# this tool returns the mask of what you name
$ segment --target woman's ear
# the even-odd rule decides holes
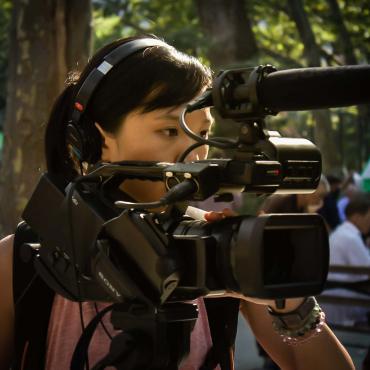
[[[101,160],[105,162],[112,162],[112,159],[115,146],[115,142],[114,135],[111,134],[103,129],[99,124],[99,123],[95,122],[95,126],[98,130],[102,138],[102,151]]]

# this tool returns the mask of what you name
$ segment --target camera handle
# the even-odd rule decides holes
[[[71,370],[80,370],[84,369],[88,346],[95,328],[105,313],[112,309],[111,321],[115,329],[123,331],[112,339],[108,354],[91,369],[98,370],[104,369],[108,366],[113,366],[119,370],[177,370],[180,363],[188,354],[190,350],[190,335],[198,315],[196,304],[178,303],[169,303],[159,307],[150,306],[134,302],[111,306],[101,311],[85,330],[76,347],[71,364]]]

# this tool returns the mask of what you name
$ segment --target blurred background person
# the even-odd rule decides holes
[[[362,192],[360,187],[358,181],[355,181],[355,174],[351,173],[345,181],[343,182],[342,187],[342,195],[338,201],[337,204],[338,212],[341,223],[342,222],[346,220],[345,209],[351,199]]]
[[[328,181],[324,175],[322,175],[317,189],[313,193],[307,194],[288,194],[280,195],[278,194],[269,196],[262,204],[259,211],[260,214],[267,213],[316,213],[323,205],[325,196],[329,193],[330,189]]]
[[[366,194],[356,194],[349,202],[345,210],[346,220],[340,225],[336,229],[330,236],[329,240],[330,250],[330,265],[361,266],[366,266],[370,267],[370,253],[364,241],[363,236],[368,234],[370,230],[370,197]],[[369,310],[366,308],[349,305],[323,304],[328,321],[333,324],[346,325],[353,325],[357,323],[363,323],[367,324],[367,314]],[[329,273],[328,280],[337,281],[354,281],[365,280],[369,278],[367,275],[358,275],[342,273]],[[327,290],[322,294],[356,298],[361,297],[368,298],[368,296],[345,289],[340,288]]]
[[[328,175],[327,178],[330,189],[326,196],[324,197],[323,202],[323,206],[317,211],[325,220],[330,229],[330,230],[334,230],[341,222],[337,205],[340,196],[341,188],[341,184],[342,182],[340,178],[334,175]]]

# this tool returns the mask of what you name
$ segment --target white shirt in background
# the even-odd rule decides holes
[[[362,266],[366,266],[370,267],[370,253],[363,240],[359,229],[352,222],[345,221],[334,230],[329,239],[330,251],[330,265]],[[346,305],[323,304],[321,305],[326,315],[329,323],[348,325],[352,325],[356,322],[366,322],[369,309],[362,307]],[[356,281],[369,279],[368,275],[359,275],[340,273],[329,273],[328,280],[343,281]],[[351,291],[346,289],[332,289],[324,291],[323,295],[334,295],[346,297],[361,298],[370,298],[369,296]]]

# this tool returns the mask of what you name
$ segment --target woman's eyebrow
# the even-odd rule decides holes
[[[157,120],[161,120],[163,119],[170,120],[174,121],[179,122],[179,116],[175,114],[167,113],[160,115],[155,118]],[[214,123],[214,120],[207,118],[206,118],[202,120],[202,123],[206,124],[211,125]]]
[[[161,119],[172,120],[178,122],[179,120],[179,116],[178,116],[174,114],[167,113],[160,115],[155,118],[157,120],[163,120]]]

